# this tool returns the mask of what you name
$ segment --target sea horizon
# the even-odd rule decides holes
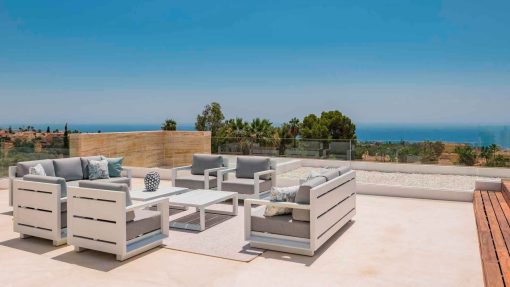
[[[492,144],[496,144],[504,148],[510,148],[510,125],[500,124],[474,125],[460,124],[386,124],[365,123],[358,124],[356,129],[357,137],[360,141],[378,141],[389,142],[406,141],[411,142],[434,141],[438,141],[454,143],[466,143],[478,146],[486,146]],[[160,131],[160,124],[155,123],[133,124],[112,124],[107,123],[81,124],[68,124],[68,130],[78,130],[85,133],[108,132]],[[45,130],[49,126],[52,131],[56,129],[63,130],[65,124],[29,124],[37,129]],[[177,130],[182,131],[195,131],[195,126],[191,123],[183,123],[177,125]],[[28,125],[12,124],[10,125],[0,125],[0,127],[5,129],[10,126],[14,129],[21,127],[25,127]]]

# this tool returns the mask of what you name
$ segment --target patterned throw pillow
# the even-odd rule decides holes
[[[299,189],[299,186],[293,186],[289,187],[273,187],[270,194],[270,201],[277,202],[295,202],[295,198],[297,193]],[[266,206],[265,213],[264,211],[264,216],[268,216],[268,217],[272,216],[289,214],[293,213],[291,208],[286,208],[270,206]]]
[[[42,165],[40,164],[38,164],[34,166],[29,168],[29,174],[31,175],[46,176],[46,173]]]
[[[104,159],[99,161],[93,160],[89,160],[88,170],[89,172],[89,178],[90,180],[101,179],[109,179],[108,160]]]

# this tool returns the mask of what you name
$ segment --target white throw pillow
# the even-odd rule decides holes
[[[109,177],[108,160],[104,159],[99,161],[93,160],[89,160],[88,170],[89,172],[89,178],[90,180],[101,179],[108,179]]]
[[[298,184],[297,186],[285,187],[273,187],[270,193],[270,200],[274,202],[295,202],[295,198],[300,186]],[[286,208],[271,206],[266,206],[265,213],[264,211],[264,216],[268,216],[268,217],[272,216],[289,214],[293,213],[291,208]]]
[[[41,164],[37,164],[34,166],[29,168],[29,174],[31,175],[46,176],[46,173],[42,165]]]

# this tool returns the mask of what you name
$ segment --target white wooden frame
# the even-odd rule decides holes
[[[169,213],[168,198],[162,198],[134,204],[130,206],[126,207],[126,197],[123,192],[73,187],[68,187],[68,244],[73,245],[77,253],[85,249],[90,249],[115,254],[117,260],[122,261],[163,244],[163,239],[168,237],[169,217]],[[155,231],[136,238],[129,241],[126,240],[126,212],[148,207],[158,205],[158,210],[161,214],[161,228]]]
[[[210,189],[209,182],[209,177],[211,173],[225,169],[227,168],[225,167],[220,167],[216,168],[208,169],[204,170],[204,189]],[[189,170],[191,170],[192,166],[188,165],[189,166],[183,166],[174,168],[173,167],[171,171],[172,173],[172,186],[176,188],[175,181],[178,177],[178,171]]]
[[[239,200],[252,199],[259,199],[270,193],[271,189],[264,191],[260,191],[260,177],[264,175],[271,174],[271,186],[274,187],[277,185],[277,171],[273,169],[268,170],[254,173],[254,194],[239,194]],[[218,191],[223,191],[222,186],[224,179],[224,175],[226,174],[228,180],[228,174],[236,171],[236,168],[228,168],[230,169],[225,169],[218,171],[218,174],[217,181],[218,179],[217,188]]]
[[[310,205],[286,202],[273,202],[266,200],[248,199],[244,201],[245,219],[245,239],[250,242],[252,247],[311,256],[330,238],[348,222],[352,219],[356,212],[356,188],[355,171],[351,171],[325,183],[311,189],[310,192]],[[284,207],[288,208],[310,210],[310,239],[251,231],[251,209],[252,205],[258,205]]]
[[[8,170],[9,184],[9,206],[13,206],[14,189],[13,182],[14,180],[18,179],[22,179],[22,177],[16,177],[17,167],[15,166],[9,166]],[[126,168],[122,168],[121,174],[130,179],[129,187],[131,187],[132,171],[131,169]]]
[[[67,198],[61,198],[62,189],[60,184],[55,184],[27,181],[16,179],[12,181],[14,193],[16,191],[16,196],[13,203],[13,231],[19,233],[22,239],[31,236],[48,239],[53,241],[53,245],[58,246],[66,243],[67,237],[67,230],[62,228],[61,217],[61,203],[67,201]]]

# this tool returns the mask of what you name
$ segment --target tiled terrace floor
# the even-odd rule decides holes
[[[12,232],[12,219],[7,202],[7,192],[0,189],[0,286],[309,286],[483,286],[483,281],[475,222],[472,204],[467,203],[366,196],[358,196],[357,214],[354,224],[347,228],[313,258],[267,251],[249,264],[165,249],[156,249],[121,263],[115,261],[113,256],[91,251],[75,254],[70,246],[54,248],[49,241],[30,238],[25,240],[18,239],[17,234]],[[142,181],[138,180],[134,183],[140,185]]]

